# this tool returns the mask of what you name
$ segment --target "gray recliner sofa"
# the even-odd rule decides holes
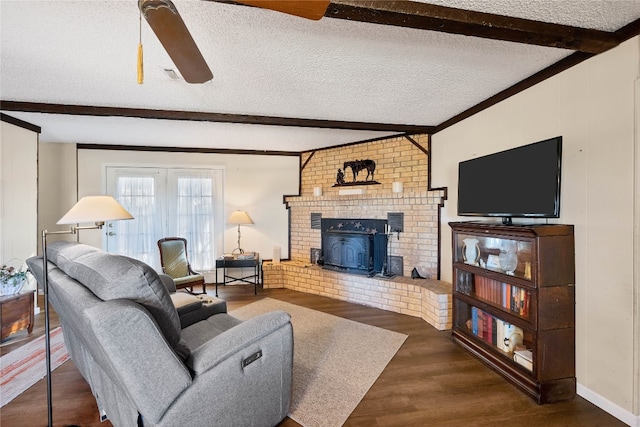
[[[177,311],[163,282],[152,268],[137,260],[107,253],[86,245],[67,242],[54,242],[47,246],[50,303],[59,316],[67,348],[74,363],[90,385],[102,417],[107,418],[116,426],[274,426],[287,415],[290,403],[293,356],[293,336],[289,314],[278,310],[243,322],[224,312],[197,321],[182,329]],[[34,257],[27,260],[30,269],[40,284],[43,278],[43,257]]]

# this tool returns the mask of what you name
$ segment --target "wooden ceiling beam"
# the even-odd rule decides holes
[[[39,113],[105,117],[127,117],[151,119],[192,121],[201,121],[227,123],[298,127],[311,128],[374,131],[415,134],[430,133],[435,130],[435,126],[402,124],[357,122],[349,121],[309,119],[281,117],[200,112],[109,107],[39,103],[2,100],[0,104],[0,110]]]
[[[333,0],[325,13],[325,17],[385,25],[398,26],[423,30],[427,30],[520,43],[573,50],[588,53],[600,53],[614,47],[620,43],[619,37],[614,33],[603,31],[550,23],[454,8],[412,1],[365,1]]]

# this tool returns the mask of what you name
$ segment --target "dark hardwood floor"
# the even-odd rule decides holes
[[[438,331],[420,319],[377,309],[284,289],[260,290],[257,296],[253,296],[253,288],[249,286],[226,286],[219,289],[220,297],[227,301],[229,311],[265,297],[274,298],[338,316],[406,334],[408,338],[384,371],[346,422],[346,426],[537,426],[579,427],[592,426],[613,427],[626,425],[580,397],[567,402],[544,405],[537,404],[497,374],[452,342],[450,331]],[[56,426],[112,426],[109,422],[100,422],[96,404],[88,386],[75,367],[72,361],[68,361],[55,371],[52,377],[54,406],[54,421]],[[43,426],[47,424],[46,383],[44,378],[0,410],[0,426]],[[10,344],[3,343],[0,354],[5,354],[20,343]],[[279,426],[284,427],[299,426],[296,422],[287,418]],[[42,333],[42,327],[38,319],[35,330]],[[52,317],[52,325],[58,323],[54,313]]]

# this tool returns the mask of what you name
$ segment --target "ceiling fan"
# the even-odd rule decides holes
[[[187,83],[203,83],[212,79],[213,75],[175,6],[170,0],[138,0],[138,7],[170,57]]]
[[[138,0],[138,6],[141,12],[187,83],[204,83],[212,79],[213,75],[180,15],[177,9],[171,0]],[[240,4],[273,10],[309,19],[318,20],[323,17],[330,3],[330,0],[295,1],[291,0],[283,1],[250,0],[236,1],[227,1],[223,0],[220,2]]]

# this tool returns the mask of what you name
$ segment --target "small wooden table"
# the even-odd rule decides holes
[[[218,285],[220,284],[225,285],[229,283],[238,281],[254,285],[254,294],[257,295],[257,287],[261,282],[260,276],[261,265],[259,255],[256,252],[254,258],[248,259],[229,258],[221,257],[216,260],[216,298],[218,295]],[[253,267],[253,274],[242,277],[233,277],[227,274],[227,269],[244,268],[246,267]],[[218,271],[222,268],[222,283],[218,279]]]
[[[14,295],[4,296],[0,296],[0,316],[1,334],[0,339],[4,340],[8,336],[27,327],[29,335],[32,333],[34,324],[34,290],[22,292]]]

